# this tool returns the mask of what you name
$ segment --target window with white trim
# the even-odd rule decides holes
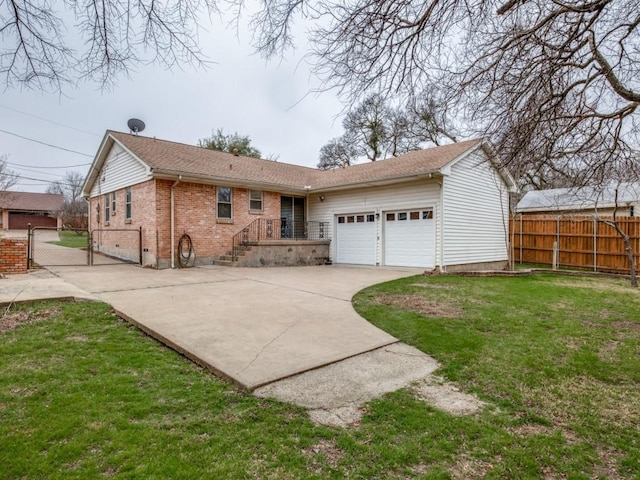
[[[249,190],[249,206],[251,211],[263,211],[263,191],[253,190]]]
[[[107,224],[110,220],[110,205],[111,207],[110,194],[108,193],[104,195],[104,204],[105,208],[104,215],[104,220]]]
[[[125,220],[129,220],[130,222],[132,215],[132,194],[131,187],[127,187],[125,190]]]
[[[217,186],[217,219],[232,219],[232,191],[231,187],[225,187]]]

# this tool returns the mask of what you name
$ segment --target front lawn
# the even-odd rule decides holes
[[[311,423],[303,409],[253,397],[218,379],[116,318],[107,305],[96,303],[48,303],[10,308],[0,321],[0,478],[375,478],[577,478],[640,478],[640,295],[621,281],[547,276],[512,278],[414,277],[371,287],[354,297],[354,307],[373,323],[437,358],[443,366],[439,373],[490,404],[481,414],[457,418],[422,403],[409,391],[399,391],[368,403],[361,425],[346,429],[322,427]]]
[[[52,241],[47,243],[49,243],[61,246],[73,248],[87,248],[87,235],[88,235],[86,231],[78,231],[64,230],[59,232],[60,241]]]

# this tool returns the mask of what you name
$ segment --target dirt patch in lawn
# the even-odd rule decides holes
[[[337,467],[338,463],[345,456],[344,451],[337,447],[337,446],[333,440],[325,439],[321,439],[318,443],[302,451],[310,462],[310,469],[317,473],[321,473],[323,470],[323,462],[327,464],[333,468]]]
[[[28,309],[12,311],[8,308],[2,311],[2,315],[0,318],[0,334],[13,330],[19,326],[36,323],[48,319],[53,315],[58,314],[60,310],[57,308],[51,308],[36,312],[34,309]]]
[[[388,294],[375,297],[374,301],[378,304],[395,307],[414,312],[426,317],[461,318],[464,310],[459,306],[447,302],[430,300],[418,295],[392,295]]]

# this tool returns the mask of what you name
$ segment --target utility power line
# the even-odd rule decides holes
[[[91,155],[62,147],[54,145],[38,140],[28,137],[20,135],[15,133],[0,129],[0,132],[33,142],[47,146],[53,148],[69,152],[88,157],[93,158],[93,155]]]

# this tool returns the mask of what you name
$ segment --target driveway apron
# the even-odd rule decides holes
[[[202,267],[193,269],[151,270],[129,265],[94,267],[50,267],[55,274],[112,305],[118,313],[150,334],[200,364],[250,390],[293,375],[329,364],[396,342],[395,338],[370,324],[355,312],[351,304],[352,295],[366,286],[419,273],[414,269],[338,266],[263,268]]]

